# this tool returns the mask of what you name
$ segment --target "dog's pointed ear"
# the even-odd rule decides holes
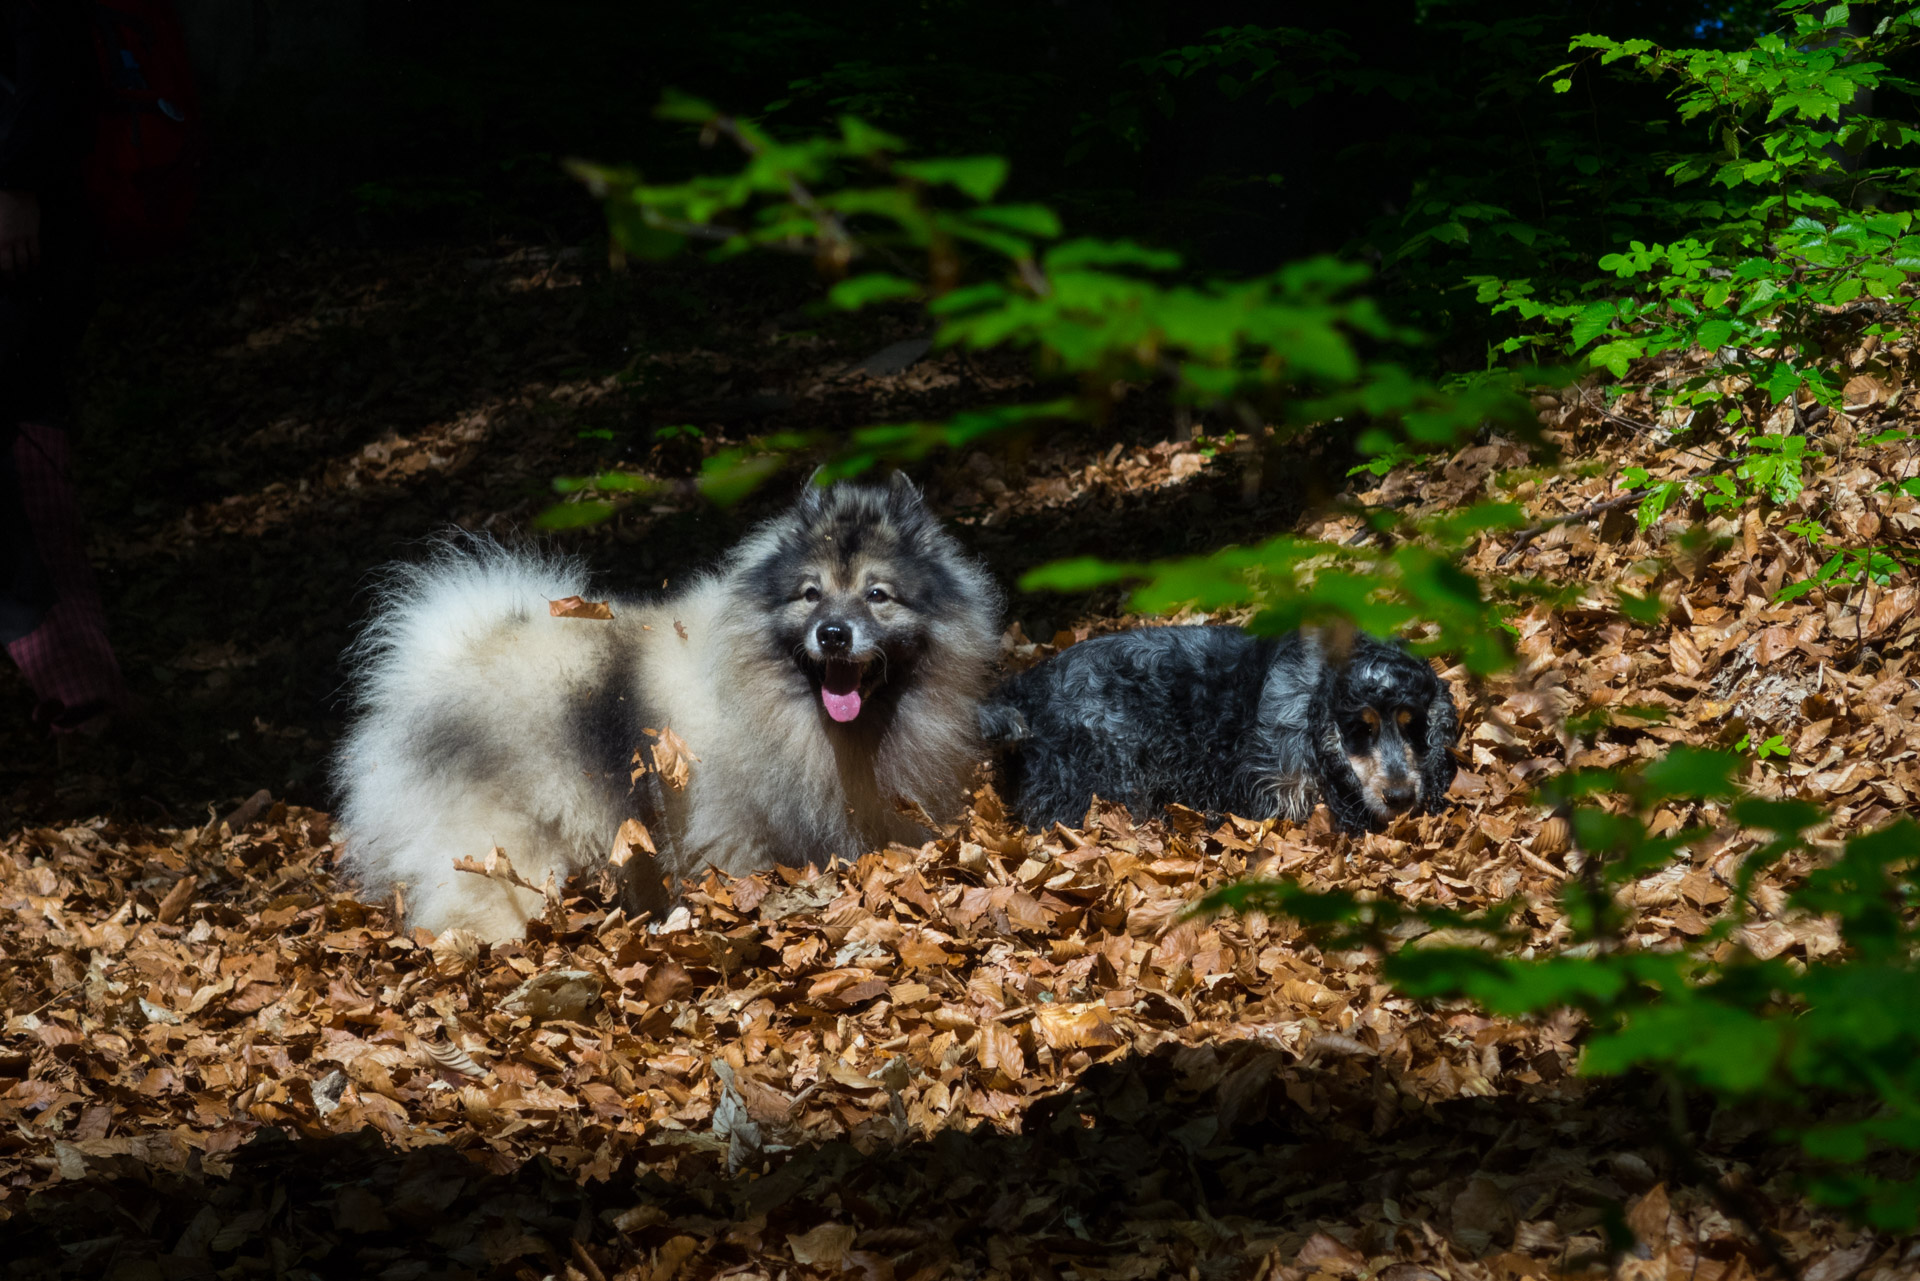
[[[885,507],[890,518],[901,531],[911,537],[918,537],[935,526],[921,492],[904,471],[896,470],[888,475],[885,492]]]
[[[800,492],[797,502],[804,513],[809,514],[817,512],[824,506],[831,484],[822,482],[822,477],[826,470],[825,465],[816,467],[809,475]]]
[[[924,502],[922,493],[904,470],[895,470],[888,476],[887,483],[888,493],[890,501],[908,507],[916,508],[922,506]]]

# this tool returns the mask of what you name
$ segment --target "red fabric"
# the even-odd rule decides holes
[[[71,479],[70,454],[65,432],[42,424],[21,424],[14,451],[26,515],[57,598],[39,627],[6,648],[39,700],[33,717],[56,733],[71,732],[91,718],[126,707],[127,694],[121,670],[107,636],[104,611],[91,568],[86,558],[79,509]]]
[[[184,242],[196,197],[203,138],[187,43],[170,0],[114,0],[88,5],[103,93],[93,148],[86,167],[87,186],[105,249],[113,257],[132,262],[147,261],[173,251]]]

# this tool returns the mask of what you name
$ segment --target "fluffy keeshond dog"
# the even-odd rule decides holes
[[[671,886],[709,866],[737,874],[925,839],[901,800],[936,818],[956,810],[980,753],[976,713],[998,651],[1002,597],[986,573],[941,526],[910,482],[897,474],[887,486],[811,486],[788,512],[755,528],[712,572],[664,599],[613,600],[611,620],[551,616],[549,601],[592,594],[580,565],[462,535],[425,562],[391,570],[366,630],[348,655],[358,713],[335,761],[348,873],[379,894],[400,883],[410,922],[436,932],[461,925],[492,941],[519,935],[543,902],[538,894],[452,866],[501,847],[522,877],[536,885],[606,864],[625,819],[640,819],[658,850],[657,862],[634,858],[624,892],[635,907],[663,908]],[[689,773],[677,788],[650,747],[669,729],[684,742]]]
[[[1447,686],[1424,659],[1362,633],[1343,642],[1312,630],[1261,638],[1224,625],[1141,628],[1089,640],[1006,680],[980,709],[983,737],[1002,750],[1002,778],[1013,811],[1030,829],[1081,824],[1095,795],[1124,804],[1140,819],[1174,802],[1213,814],[1305,820],[1319,801],[1327,804],[1337,826],[1349,831],[1377,830],[1398,814],[1419,809],[1440,812],[1457,769],[1450,753],[1460,730],[1457,710]]]

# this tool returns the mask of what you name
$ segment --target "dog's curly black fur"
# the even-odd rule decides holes
[[[1303,820],[1323,800],[1342,830],[1376,830],[1397,813],[1421,808],[1438,813],[1457,770],[1450,753],[1460,728],[1451,694],[1427,662],[1370,636],[1356,635],[1344,656],[1333,653],[1330,639],[1310,631],[1263,639],[1228,626],[1145,628],[1090,640],[1005,681],[980,711],[982,734],[1002,750],[1003,778],[1013,811],[1030,829],[1082,823],[1094,796],[1123,803],[1140,818],[1173,803],[1216,814]]]

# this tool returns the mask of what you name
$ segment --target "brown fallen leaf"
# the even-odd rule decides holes
[[[852,1226],[825,1222],[803,1234],[787,1236],[787,1242],[795,1260],[804,1265],[838,1271],[843,1258],[858,1233]]]
[[[489,1075],[488,1070],[480,1065],[458,1045],[450,1043],[443,1045],[423,1040],[420,1044],[423,1052],[432,1064],[456,1074],[477,1078],[483,1078]]]
[[[1301,1247],[1295,1258],[1295,1265],[1301,1268],[1329,1272],[1335,1275],[1352,1275],[1364,1270],[1367,1256],[1326,1233],[1315,1232]]]
[[[1045,1005],[1036,1010],[1033,1020],[1035,1030],[1046,1044],[1056,1050],[1111,1047],[1125,1043],[1125,1038],[1113,1027],[1108,1009],[1103,1001],[1062,1005]]]
[[[655,1263],[646,1274],[648,1281],[675,1281],[687,1260],[701,1247],[699,1239],[689,1235],[676,1235],[660,1247]]]
[[[666,784],[677,791],[685,788],[690,778],[690,763],[698,763],[700,758],[691,752],[684,740],[668,726],[657,730],[643,729],[642,733],[656,737],[658,741],[651,748],[655,770],[659,773]]]
[[[646,826],[636,818],[629,818],[623,821],[616,835],[609,861],[613,867],[623,868],[639,853],[655,857],[658,851]]]
[[[1664,1248],[1673,1230],[1673,1214],[1665,1184],[1659,1182],[1628,1209],[1626,1219],[1637,1240],[1652,1251],[1657,1252]]]
[[[609,601],[588,601],[577,595],[549,601],[550,616],[558,618],[568,618],[592,620],[611,620],[613,616]]]
[[[458,976],[475,968],[480,953],[481,939],[472,931],[458,926],[444,931],[434,941],[430,950],[435,963],[445,974]]]
[[[260,789],[250,796],[221,821],[232,831],[237,833],[248,827],[270,810],[273,804],[272,793],[267,789]]]
[[[190,874],[176,882],[158,904],[155,915],[160,924],[172,924],[178,921],[189,905],[194,891],[199,882],[198,875]]]
[[[568,969],[543,972],[528,977],[496,1007],[503,1013],[526,1016],[537,1022],[559,1019],[578,1021],[599,997],[603,982],[599,976],[588,971]]]

